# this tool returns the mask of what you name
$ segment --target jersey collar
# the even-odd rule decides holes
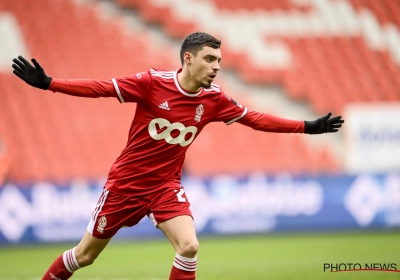
[[[174,81],[176,86],[179,91],[186,96],[193,97],[195,97],[201,94],[203,88],[199,88],[201,89],[197,92],[191,92],[184,89],[180,86],[178,79],[178,73],[182,71],[182,68],[176,71],[175,70]]]

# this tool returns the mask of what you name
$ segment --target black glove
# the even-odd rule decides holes
[[[325,116],[317,119],[313,121],[304,121],[305,124],[304,133],[309,134],[313,134],[332,133],[337,132],[344,122],[344,120],[340,119],[343,117],[339,116],[338,116],[330,118],[332,114],[333,113],[329,113]]]
[[[17,60],[15,57],[13,60],[14,64],[11,66],[14,68],[13,73],[23,80],[28,84],[35,87],[46,90],[51,85],[52,78],[46,75],[43,69],[35,59],[32,59],[32,63],[36,66],[34,68],[26,59],[19,55]]]

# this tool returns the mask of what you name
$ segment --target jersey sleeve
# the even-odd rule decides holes
[[[267,132],[284,133],[304,133],[304,120],[292,120],[268,114],[258,112],[254,111],[248,111],[246,115],[242,118],[238,120],[238,123],[248,126],[256,130]]]
[[[221,92],[219,99],[217,103],[215,117],[214,116],[214,121],[222,121],[227,125],[229,125],[245,116],[247,112],[247,108],[241,105],[234,100],[227,94],[223,92]]]
[[[55,92],[58,92],[73,96],[93,98],[106,97],[116,97],[117,95],[111,80],[101,80],[79,79],[60,79],[52,78],[52,80],[48,90]]]
[[[130,102],[140,102],[145,99],[147,95],[150,91],[152,79],[151,81],[151,75],[147,72],[141,72],[133,75],[121,78],[113,79],[111,80],[113,84],[119,100],[121,103]]]

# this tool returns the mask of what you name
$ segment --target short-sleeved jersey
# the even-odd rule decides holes
[[[180,183],[182,168],[186,151],[206,125],[211,122],[220,121],[230,124],[246,115],[247,109],[234,101],[216,85],[212,85],[209,89],[202,88],[197,92],[188,92],[180,86],[177,76],[181,69],[176,71],[162,71],[154,69],[119,79],[112,79],[116,91],[120,102],[136,102],[137,106],[135,115],[130,128],[128,141],[126,146],[111,168],[105,187],[120,194],[127,195],[144,195],[152,192],[162,187],[167,183]]]

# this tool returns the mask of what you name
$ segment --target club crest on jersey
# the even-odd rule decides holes
[[[200,104],[196,109],[196,115],[194,119],[195,121],[199,122],[204,112],[204,108],[203,104]]]
[[[105,216],[102,216],[98,221],[98,225],[97,230],[99,233],[103,233],[104,229],[107,224],[107,220]]]

